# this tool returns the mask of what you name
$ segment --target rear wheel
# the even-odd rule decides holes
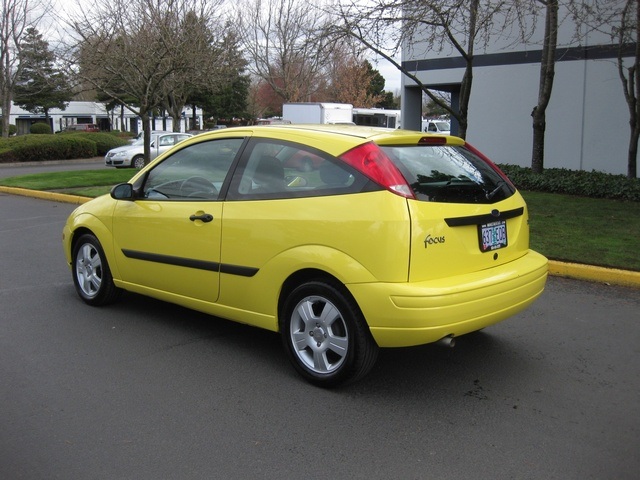
[[[73,278],[75,287],[78,294],[87,304],[94,306],[105,305],[116,301],[122,291],[115,286],[104,252],[97,238],[91,234],[86,234],[81,236],[75,244],[73,251]]]
[[[331,387],[361,378],[372,369],[377,357],[378,348],[355,301],[343,291],[343,287],[321,280],[306,282],[294,289],[286,299],[281,316],[281,331],[286,352],[293,365],[302,376],[313,384],[325,387]]]

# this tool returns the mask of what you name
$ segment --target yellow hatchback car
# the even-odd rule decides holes
[[[500,170],[478,151],[457,137],[431,135],[418,132],[340,125],[281,125],[230,128],[192,137],[162,155],[127,182],[113,187],[111,194],[90,201],[73,211],[64,227],[63,246],[78,294],[88,305],[103,305],[115,301],[124,289],[221,317],[281,333],[286,352],[296,370],[311,383],[328,387],[361,378],[373,367],[379,347],[403,347],[443,341],[487,327],[524,309],[542,293],[547,277],[547,258],[529,249],[528,212],[523,198]]]

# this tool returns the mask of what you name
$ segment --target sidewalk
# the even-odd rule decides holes
[[[640,272],[630,271],[586,265],[549,260],[549,274],[555,276],[583,280],[600,283],[607,285],[615,285],[636,288],[640,288]],[[92,199],[91,198],[57,193],[30,190],[21,188],[0,186],[0,193],[5,193],[80,205]]]

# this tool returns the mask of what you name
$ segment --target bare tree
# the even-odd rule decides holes
[[[19,57],[22,40],[28,27],[35,27],[46,13],[49,6],[48,2],[37,0],[2,0],[2,9],[0,21],[0,93],[2,112],[2,137],[8,137],[13,92],[20,72]]]
[[[524,28],[517,35],[526,35],[524,24],[518,24],[520,2],[497,0],[480,1],[476,0],[371,0],[364,2],[357,0],[343,0],[339,7],[340,23],[335,24],[334,33],[348,35],[358,40],[374,53],[386,59],[407,77],[415,82],[432,101],[455,118],[459,126],[459,135],[464,138],[468,128],[468,110],[473,80],[473,63],[476,48],[487,46],[490,39],[506,30],[510,32],[512,22]],[[458,108],[453,107],[430,89],[418,76],[416,65],[396,60],[403,47],[416,50],[415,39],[420,39],[419,45],[427,52],[455,52],[464,60],[464,72],[460,83]]]
[[[613,33],[617,37],[618,45],[617,66],[629,112],[630,137],[629,141],[627,167],[627,177],[632,178],[637,178],[637,166],[638,144],[640,136],[640,46],[638,42],[640,35],[640,0],[626,0],[620,16],[619,28],[613,28]],[[633,54],[630,59],[625,61],[628,54],[627,49],[628,45],[633,45]]]
[[[250,62],[248,68],[252,74],[265,82],[286,102],[308,101],[324,83],[327,68],[331,59],[332,41],[325,33],[327,28],[328,16],[314,5],[314,0],[246,0],[237,4],[237,14],[241,39]]]
[[[533,119],[533,140],[531,168],[534,173],[542,173],[544,166],[544,153],[546,122],[546,112],[551,96],[555,72],[555,67],[559,18],[559,0],[537,0],[544,5],[545,17],[545,22],[540,69],[540,75],[538,101],[531,114]]]
[[[199,69],[210,73],[215,61],[208,48],[203,48],[211,34],[210,29],[202,29],[197,32],[184,33],[185,19],[189,16],[201,19],[217,19],[217,9],[223,0],[96,0],[88,7],[78,4],[80,12],[72,19],[71,25],[74,35],[70,59],[78,66],[76,74],[80,81],[116,100],[141,118],[143,123],[145,146],[145,160],[149,160],[150,127],[149,121],[153,111],[161,105],[170,91],[178,98],[178,91],[188,74],[193,82]],[[195,38],[199,34],[208,38]],[[201,80],[205,75],[198,75]]]

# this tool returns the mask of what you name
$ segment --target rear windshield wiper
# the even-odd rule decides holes
[[[495,189],[490,192],[486,192],[486,196],[487,200],[491,200],[502,188],[506,183],[504,180],[499,180]]]

